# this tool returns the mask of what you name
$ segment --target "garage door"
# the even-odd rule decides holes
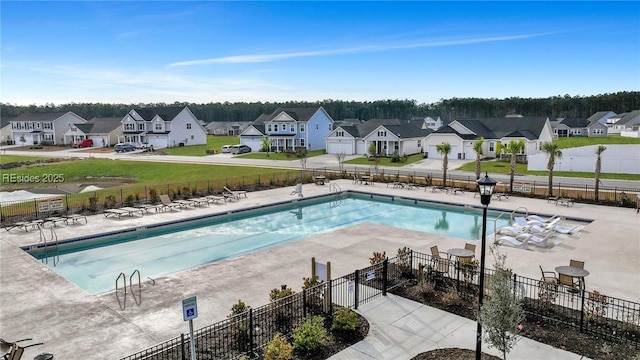
[[[327,146],[327,153],[332,154],[338,154],[343,153],[347,155],[353,155],[353,148],[351,143],[333,142],[329,142]]]
[[[262,151],[262,141],[259,139],[242,139],[240,143],[248,146],[252,148],[252,152],[258,152]]]
[[[148,143],[156,149],[163,148],[167,147],[166,142],[167,141],[163,138],[160,138],[148,136]]]
[[[436,145],[430,145],[428,148],[428,158],[437,159],[443,159],[445,155],[438,153]],[[459,148],[456,146],[451,146],[451,151],[448,156],[449,159],[458,159]]]

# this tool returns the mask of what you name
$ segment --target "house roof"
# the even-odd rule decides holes
[[[11,121],[14,121],[15,117],[0,117],[0,128],[4,128],[4,127],[9,125]]]
[[[472,119],[460,119],[456,121],[470,130],[474,133],[472,138],[483,137],[486,139],[499,139],[505,137],[524,137],[530,140],[537,139],[541,133],[548,118],[520,117],[510,117],[508,118],[494,118]]]
[[[614,124],[616,125],[620,125],[633,124],[640,123],[640,110],[633,110],[622,117],[619,121]]]
[[[585,128],[589,125],[589,121],[587,119],[577,118],[566,118],[560,121],[560,123],[572,128]]]
[[[464,134],[457,131],[449,126],[444,126],[433,132],[433,133],[440,134],[455,134],[457,135],[464,140],[473,140],[479,137],[479,135],[473,134]]]
[[[122,118],[108,117],[110,118],[98,118],[94,117],[86,123],[80,125],[90,125],[91,127],[89,132],[94,133],[109,133],[117,129],[122,126],[121,122]],[[84,131],[79,125],[78,127]]]
[[[270,114],[263,114],[258,117],[254,122],[254,124],[259,123],[263,123],[271,121],[280,114],[284,112],[296,121],[300,121],[304,122],[309,121],[309,119],[322,107],[318,106],[319,107],[312,107],[290,108],[279,108]]]
[[[30,112],[19,115],[11,121],[35,121],[42,122],[53,121],[63,116],[69,112]]]
[[[599,111],[594,114],[587,119],[589,121],[589,125],[592,125],[598,122],[602,119],[606,117],[607,115],[612,114],[615,116],[615,113],[611,111]]]
[[[393,119],[371,119],[367,121],[352,125],[351,122],[347,122],[343,125],[336,126],[346,131],[355,138],[361,138],[367,136],[381,126],[385,127],[389,131],[395,134],[400,138],[423,137],[434,131],[430,129],[422,129],[423,120],[402,120],[395,118]]]
[[[170,121],[174,119],[185,107],[161,107],[159,108],[146,108],[132,109],[137,113],[146,121],[150,121],[157,115],[161,117],[164,121]]]

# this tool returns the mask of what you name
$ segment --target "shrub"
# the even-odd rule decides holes
[[[133,206],[135,202],[135,198],[133,194],[129,194],[125,199],[125,206],[129,206],[129,207]]]
[[[454,307],[461,306],[463,303],[461,297],[455,292],[446,292],[448,293],[444,294],[442,300],[444,304],[448,307]]]
[[[239,299],[238,303],[234,304],[231,309],[231,313],[227,316],[231,319],[231,329],[234,342],[231,346],[240,351],[244,351],[249,350],[251,341],[249,331],[249,325],[250,321],[246,312],[251,308]]]
[[[398,249],[397,256],[398,261],[397,262],[398,270],[404,275],[409,275],[411,268],[411,249],[406,246]]]
[[[369,258],[370,264],[373,265],[374,265],[385,260],[386,260],[386,252],[378,253],[380,252],[374,252],[372,257]]]
[[[409,288],[409,290],[415,297],[420,299],[427,300],[433,298],[436,293],[436,291],[432,283],[424,281],[419,283],[415,286]]]
[[[269,296],[270,300],[273,301],[287,297],[287,296],[295,294],[295,292],[291,288],[287,288],[284,284],[280,289],[276,288],[272,289]]]
[[[88,210],[92,212],[96,212],[97,210],[97,204],[98,200],[97,196],[92,196],[88,198],[89,203]]]
[[[335,331],[354,331],[357,326],[357,319],[358,317],[356,312],[348,308],[343,307],[339,307],[335,312],[332,324],[331,329]]]
[[[237,315],[242,314],[249,310],[251,307],[247,305],[242,301],[239,299],[237,303],[233,305],[231,309],[231,313],[227,316],[230,317]]]
[[[149,200],[152,204],[156,204],[160,202],[159,196],[157,192],[158,191],[153,188],[149,189]]]
[[[608,297],[600,293],[596,289],[589,294],[589,295],[585,305],[585,314],[588,320],[598,320],[606,316],[608,305]]]
[[[117,207],[116,206],[116,199],[114,195],[109,195],[105,197],[105,200],[104,207],[108,209]]]
[[[327,344],[328,340],[327,332],[324,326],[324,318],[321,316],[314,316],[312,317],[307,317],[297,324],[293,332],[293,345],[296,350],[304,353],[308,353],[319,349]]]
[[[288,360],[292,358],[293,347],[284,336],[279,333],[276,333],[272,340],[266,345],[264,352],[264,360]]]
[[[324,283],[324,281],[319,279],[319,277],[317,276],[312,276],[314,277],[307,278],[303,278],[304,284],[303,282],[302,290],[312,288],[323,283]]]

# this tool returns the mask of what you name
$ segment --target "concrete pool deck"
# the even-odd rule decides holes
[[[188,324],[182,320],[181,300],[194,295],[198,296],[199,317],[193,322],[196,329],[224,320],[232,305],[240,299],[252,307],[268,304],[268,292],[284,283],[296,291],[301,291],[302,278],[310,275],[310,258],[314,257],[321,262],[331,261],[333,277],[338,277],[368,266],[371,253],[384,251],[394,257],[398,249],[405,246],[428,254],[430,246],[437,245],[442,250],[463,246],[465,240],[370,224],[361,224],[352,227],[190,270],[150,281],[142,274],[142,303],[138,306],[129,295],[126,309],[122,312],[113,292],[90,296],[23,251],[18,247],[40,242],[38,231],[3,230],[0,246],[0,336],[6,340],[29,338],[46,344],[26,349],[24,358],[29,359],[42,352],[52,352],[59,359],[117,359],[188,332]],[[528,251],[502,246],[500,250],[507,254],[507,265],[520,275],[537,279],[540,275],[539,265],[549,271],[559,265],[567,265],[570,259],[583,260],[590,274],[586,281],[587,290],[597,290],[606,295],[632,301],[640,301],[640,264],[637,260],[640,253],[640,217],[634,209],[599,206],[577,203],[572,207],[560,206],[537,199],[512,197],[500,201],[493,199],[490,207],[510,212],[523,206],[529,212],[595,220],[583,229],[578,237],[568,236],[552,249]],[[291,194],[293,187],[250,193],[239,201],[191,210],[146,215],[142,217],[105,218],[102,214],[90,216],[87,224],[57,227],[58,240],[248,207],[264,205],[294,198]],[[378,183],[373,186],[358,185],[348,180],[334,181],[342,188],[369,192],[479,206],[479,200],[473,193],[449,194],[421,189],[397,189]],[[329,193],[329,186],[308,185],[303,186],[303,193],[307,196]],[[492,256],[487,252],[487,265],[492,266]],[[459,342],[466,345],[469,338]]]

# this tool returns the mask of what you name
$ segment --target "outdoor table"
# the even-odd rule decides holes
[[[316,185],[324,185],[326,177],[324,176],[315,176],[315,181]]]
[[[361,175],[360,180],[364,185],[370,185],[370,178],[371,180],[370,176],[362,176]]]
[[[448,255],[454,256],[460,259],[461,258],[470,258],[474,256],[476,252],[462,248],[452,248],[447,251]]]
[[[557,266],[556,268],[555,266],[555,271],[560,274],[561,274],[575,278],[579,278],[580,281],[583,289],[584,289],[584,278],[590,274],[587,270],[579,268],[568,266]]]

